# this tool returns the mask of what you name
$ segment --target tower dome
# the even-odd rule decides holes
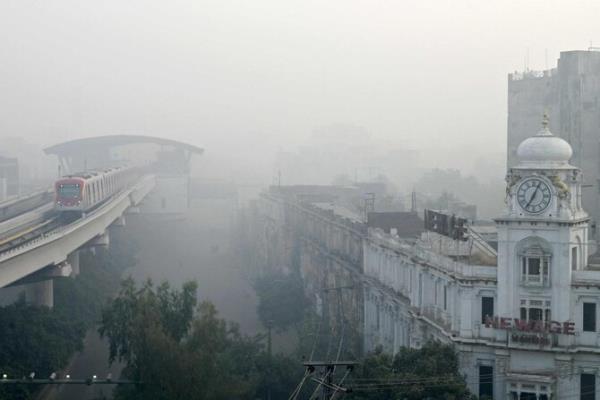
[[[563,139],[553,135],[548,128],[548,120],[547,115],[544,115],[543,128],[535,135],[524,140],[517,148],[517,156],[520,162],[518,167],[531,168],[558,168],[571,167],[569,161],[573,153],[572,149],[569,143]]]

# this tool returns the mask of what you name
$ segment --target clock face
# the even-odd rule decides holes
[[[548,207],[552,198],[552,193],[548,185],[543,180],[536,178],[526,179],[518,188],[517,193],[518,202],[522,209],[530,213],[535,214],[540,213]]]

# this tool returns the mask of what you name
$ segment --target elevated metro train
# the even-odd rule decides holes
[[[65,176],[55,182],[55,210],[61,213],[81,213],[92,210],[112,196],[133,184],[139,175],[138,169],[130,167],[120,167],[103,170],[88,171]]]

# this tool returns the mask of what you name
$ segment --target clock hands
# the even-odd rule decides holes
[[[542,179],[530,178],[521,183],[517,191],[519,207],[529,213],[536,214],[544,210],[549,206],[552,196],[552,195],[548,186]]]
[[[535,190],[532,195],[530,199],[526,205],[525,208],[529,207],[529,206],[533,200],[535,198],[540,186],[542,182],[540,181],[536,187]]]

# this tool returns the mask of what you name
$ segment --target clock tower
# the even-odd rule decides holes
[[[517,149],[518,165],[510,169],[507,176],[506,203],[504,215],[496,219],[498,231],[498,315],[506,318],[544,322],[572,320],[571,280],[573,271],[583,268],[587,262],[588,215],[581,207],[581,189],[582,175],[580,169],[569,164],[573,149],[566,141],[553,135],[548,128],[547,117],[544,116],[543,129],[535,135],[524,140]]]

